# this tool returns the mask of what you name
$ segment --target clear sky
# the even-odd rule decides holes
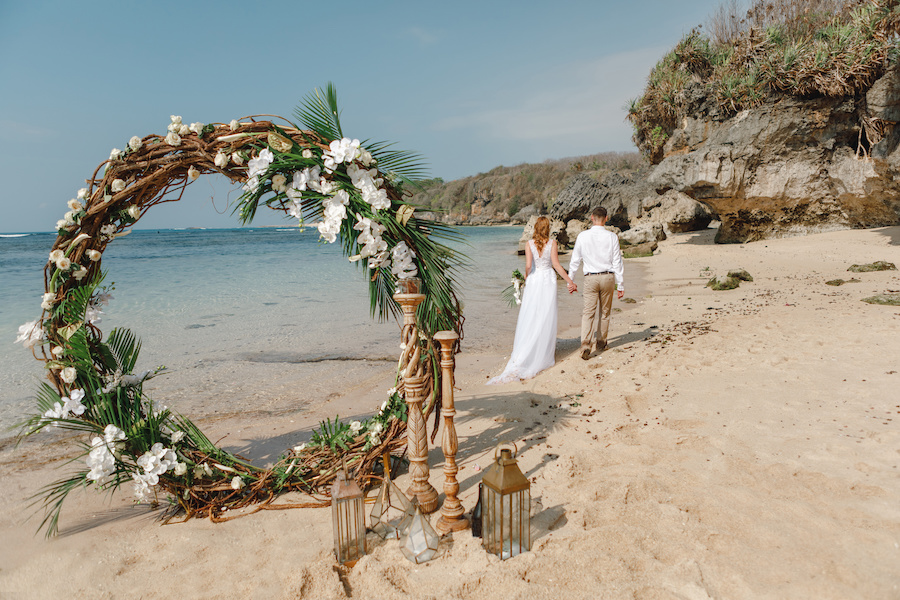
[[[651,66],[691,28],[705,21],[720,0],[681,0],[427,1],[183,1],[0,0],[0,219],[0,232],[51,231],[71,198],[115,146],[123,149],[132,135],[165,134],[170,114],[180,114],[186,122],[226,122],[246,115],[277,114],[291,119],[294,107],[310,91],[331,81],[337,86],[345,136],[396,142],[397,148],[417,151],[427,159],[432,175],[449,180],[488,171],[494,167],[603,152],[634,150],[623,105],[641,92]],[[205,176],[190,185],[183,201],[158,206],[138,223],[137,228],[238,226],[227,205],[240,194],[223,179]],[[273,213],[259,223],[282,222]]]

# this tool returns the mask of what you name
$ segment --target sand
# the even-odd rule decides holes
[[[485,552],[467,530],[443,539],[439,558],[419,566],[406,561],[396,544],[370,536],[370,553],[351,570],[337,569],[332,554],[329,509],[266,511],[218,525],[202,520],[162,526],[148,506],[132,506],[126,490],[112,498],[90,491],[74,494],[64,511],[60,536],[49,541],[37,534],[24,498],[65,473],[60,457],[72,455],[71,442],[58,435],[0,450],[0,540],[0,598],[566,598],[704,599],[709,598],[900,598],[900,308],[862,303],[862,298],[900,288],[898,271],[847,274],[850,264],[884,260],[900,264],[900,227],[871,230],[834,232],[741,245],[716,246],[711,231],[670,236],[654,257],[627,261],[626,275],[643,272],[643,283],[630,279],[627,294],[636,303],[615,302],[609,350],[584,362],[578,355],[577,298],[562,298],[557,364],[531,381],[486,387],[484,383],[506,363],[503,354],[462,354],[458,356],[456,405],[462,502],[471,510],[478,482],[499,440],[518,443],[521,469],[532,479],[533,551],[503,563]],[[216,415],[199,423],[227,446],[264,463],[307,432],[319,417],[370,413],[391,383],[388,374],[371,374],[351,393],[337,394],[299,411],[278,410]],[[743,267],[755,278],[734,290],[716,292],[704,287],[708,278]],[[441,450],[432,449],[430,482],[442,489]],[[861,281],[832,288],[825,281],[853,276]],[[280,379],[272,389],[291,386]]]

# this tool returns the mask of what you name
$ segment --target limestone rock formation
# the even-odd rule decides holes
[[[665,233],[678,233],[706,229],[715,217],[709,207],[694,200],[685,194],[674,190],[669,190],[660,196],[656,194],[645,197],[642,203],[643,214],[642,221],[651,224],[660,226],[664,231],[663,236],[655,239],[665,239]],[[643,225],[633,223],[633,227],[640,227]]]
[[[568,222],[573,219],[586,219],[595,207],[602,206],[608,210],[608,223],[621,229],[629,229],[631,221],[641,216],[641,204],[643,197],[655,193],[653,187],[642,178],[632,179],[616,173],[608,175],[601,183],[583,174],[573,176],[558,196],[550,213],[552,217]]]
[[[631,228],[623,232],[619,236],[620,240],[632,245],[641,244],[648,242],[655,242],[666,239],[666,235],[663,225],[657,222],[646,222]]]
[[[690,86],[682,93],[687,115],[667,142],[661,162],[651,172],[647,180],[659,194],[673,189],[705,204],[718,214],[721,224],[716,240],[720,242],[742,242],[848,228],[876,227],[900,223],[900,127],[900,75],[895,69],[876,82],[864,96],[848,99],[782,97],[725,118],[698,91],[698,86]]]
[[[589,220],[570,219],[566,224],[566,232],[569,243],[569,245],[573,245],[579,233],[589,228],[591,224]]]
[[[550,239],[556,239],[559,247],[565,247],[569,242],[566,230],[566,225],[564,222],[554,218],[550,218]],[[524,255],[527,242],[533,238],[534,226],[539,216],[535,215],[530,218],[524,228],[523,233],[520,239],[518,249],[518,254]]]

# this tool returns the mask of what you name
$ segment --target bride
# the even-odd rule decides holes
[[[502,374],[490,380],[488,384],[504,383],[533,377],[554,364],[557,332],[557,272],[572,289],[576,285],[559,263],[556,240],[549,240],[550,225],[549,220],[542,216],[535,222],[533,237],[526,245],[526,282],[516,328],[513,350],[509,361]]]

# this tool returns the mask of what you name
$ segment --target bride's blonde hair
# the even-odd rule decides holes
[[[539,255],[542,253],[544,247],[549,240],[550,224],[548,217],[540,216],[535,223],[533,233],[533,239]]]

